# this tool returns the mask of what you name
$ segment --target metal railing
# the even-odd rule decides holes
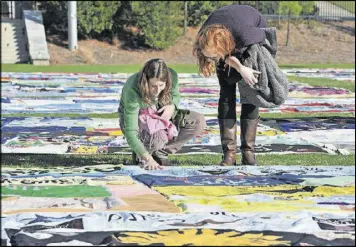
[[[15,11],[13,7],[14,3],[13,1],[1,1],[1,18],[8,18],[13,19],[14,13]]]
[[[313,1],[314,3],[313,10],[309,13],[302,13],[298,16],[290,16],[291,19],[309,19],[322,21],[327,20],[338,20],[342,21],[347,20],[355,20],[355,1]],[[239,4],[245,4],[250,5],[254,7],[268,19],[272,19],[275,20],[279,19],[281,20],[288,19],[288,15],[281,15],[278,11],[278,5],[280,1],[234,1],[234,3]]]
[[[1,17],[7,19],[22,19],[22,15],[23,15],[22,11],[25,9],[33,9],[36,3],[35,1],[1,1]]]

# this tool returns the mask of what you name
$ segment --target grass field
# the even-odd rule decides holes
[[[58,65],[40,66],[36,66],[29,64],[2,64],[1,69],[2,72],[60,72],[67,73],[71,72],[84,73],[133,73],[138,71],[143,65]],[[283,68],[335,68],[354,69],[356,64],[291,64],[285,65],[281,64],[280,67]],[[197,65],[193,64],[183,64],[177,65],[171,64],[173,65],[168,65],[177,71],[177,73],[197,73],[198,69]]]
[[[122,164],[131,159],[129,155],[64,155],[10,154],[2,154],[2,166],[21,167],[42,167],[65,166],[77,166],[101,164]],[[270,154],[258,155],[259,164],[264,166],[269,165],[355,165],[355,155],[304,154],[289,154],[283,155]],[[70,72],[105,73],[132,73],[136,72],[140,69],[141,65],[55,65],[51,66],[15,65],[7,65],[2,64],[2,72],[61,72],[66,73]],[[217,165],[221,159],[221,155],[205,154],[197,155],[171,155],[172,163],[185,166],[198,165]],[[354,92],[355,90],[355,83],[338,81],[329,79],[320,79],[301,77],[289,76],[289,80],[294,80],[314,86],[324,86],[341,88],[345,88]],[[310,117],[329,117],[334,116],[355,117],[353,113],[282,113],[261,113],[261,118],[287,118]],[[40,117],[44,116],[51,117],[73,117],[86,116],[92,118],[117,118],[117,113],[105,114],[49,114],[27,113],[25,114],[2,114],[2,117],[19,117],[23,116],[32,117]],[[281,68],[341,68],[350,69],[355,68],[355,64],[296,64],[294,65],[280,65]],[[178,73],[197,73],[197,65],[171,65]],[[238,154],[238,161],[240,157]]]
[[[3,64],[2,69],[3,72],[41,72],[80,73],[132,73],[136,72],[140,69],[140,65],[77,65],[68,65],[38,66],[19,64],[18,66],[17,64],[13,65]],[[355,92],[355,82],[346,82],[330,79],[317,78],[313,78],[294,76],[287,76],[290,81],[296,80],[302,83],[306,83],[312,86],[322,86],[342,88]],[[355,68],[355,64],[302,64],[298,65],[285,65],[284,69],[285,68],[349,68]],[[196,65],[171,65],[178,73],[197,73],[197,69]],[[283,68],[283,65],[280,66]]]
[[[342,88],[347,89],[353,92],[355,92],[355,82],[347,82],[330,79],[320,78],[311,78],[295,76],[288,76],[288,79],[291,81],[297,81],[301,83],[305,83],[310,85],[312,86],[316,86],[331,87]]]

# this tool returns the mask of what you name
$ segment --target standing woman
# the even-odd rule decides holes
[[[240,64],[247,55],[245,51],[248,47],[254,44],[264,44],[266,36],[263,28],[267,28],[267,23],[265,19],[256,9],[251,6],[245,5],[228,5],[220,8],[213,12],[203,24],[197,36],[193,50],[193,55],[197,57],[200,73],[205,76],[210,76],[216,73],[220,84],[220,93],[218,111],[218,116],[223,154],[223,158],[220,165],[230,166],[236,164],[236,147],[237,149],[236,136],[237,129],[236,120],[236,83],[245,83],[252,88],[257,82],[259,72]],[[240,134],[241,144],[240,148],[242,155],[241,165],[256,165],[254,150],[257,129],[259,118],[259,107],[252,104],[242,104],[241,108],[240,123]],[[240,90],[241,98],[249,96]]]

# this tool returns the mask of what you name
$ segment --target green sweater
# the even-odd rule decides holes
[[[148,152],[138,137],[138,120],[139,110],[142,108],[146,108],[154,104],[157,105],[157,101],[150,105],[144,102],[139,93],[137,82],[137,78],[138,72],[129,77],[124,86],[122,90],[120,102],[120,107],[119,111],[123,114],[124,122],[124,130],[123,130],[126,140],[128,144],[135,153],[140,156]],[[172,102],[175,106],[175,111],[172,118],[176,115],[178,108],[180,100],[180,96],[178,82],[178,75],[173,69],[169,68],[169,72],[171,73],[172,81],[172,89],[171,93],[172,97]]]

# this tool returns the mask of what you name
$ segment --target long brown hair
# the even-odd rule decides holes
[[[207,26],[201,30],[199,32],[196,38],[193,49],[193,55],[197,57],[197,60],[199,68],[199,73],[205,76],[210,76],[216,73],[215,66],[216,62],[211,59],[204,56],[202,51],[206,49],[210,50],[214,50],[220,59],[224,59],[226,55],[230,56],[235,47],[235,42],[233,37],[231,33],[225,26],[217,24]]]
[[[137,82],[139,90],[144,102],[151,105],[151,96],[149,92],[149,79],[155,78],[163,82],[166,82],[166,86],[158,96],[158,102],[162,105],[166,105],[171,103],[171,98],[172,78],[167,66],[163,60],[158,58],[147,61],[138,74],[138,80]]]

